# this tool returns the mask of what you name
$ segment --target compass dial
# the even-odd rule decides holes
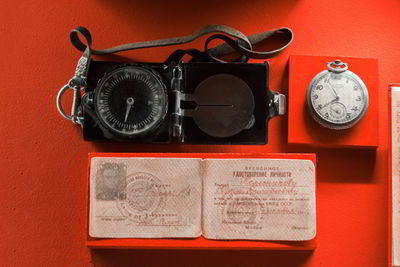
[[[168,100],[165,87],[160,78],[150,70],[142,67],[132,66],[127,66],[115,70],[105,76],[100,82],[95,94],[95,108],[102,124],[112,131],[120,135],[125,136],[132,137],[144,135],[157,128],[164,118],[167,112],[167,104]]]

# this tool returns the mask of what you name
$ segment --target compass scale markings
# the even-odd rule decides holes
[[[100,87],[96,109],[99,111],[99,114],[103,121],[113,130],[124,135],[131,135],[140,132],[144,132],[150,129],[154,126],[158,124],[163,117],[163,113],[166,112],[165,90],[160,79],[153,74],[139,67],[128,67],[126,68],[112,72],[109,76],[105,76],[104,81]],[[136,117],[137,122],[130,122],[126,116],[127,111],[124,107],[124,114],[120,114],[122,110],[116,108],[110,109],[116,102],[113,98],[126,94],[126,90],[131,90],[125,86],[121,86],[121,81],[126,81],[129,83],[130,80],[144,83],[146,92],[143,96],[147,98],[142,100],[145,102],[137,102],[149,105],[149,108],[144,108],[139,110],[135,109],[134,112],[140,117]],[[127,96],[135,97],[136,94],[134,89],[132,94],[128,93]],[[122,90],[121,93],[114,94],[115,90]],[[128,116],[131,117],[132,110],[128,112]],[[134,103],[131,107],[135,107]]]

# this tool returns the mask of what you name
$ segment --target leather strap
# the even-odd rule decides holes
[[[85,57],[89,58],[93,55],[100,55],[111,54],[131,50],[154,47],[159,47],[184,44],[192,41],[202,36],[209,34],[214,34],[207,38],[203,53],[195,49],[189,50],[179,50],[195,56],[199,56],[199,52],[205,54],[200,57],[209,59],[211,61],[226,62],[218,58],[224,55],[231,53],[235,51],[246,57],[240,61],[246,61],[250,58],[261,59],[267,59],[275,56],[289,46],[293,40],[294,35],[291,29],[287,28],[281,28],[252,35],[248,37],[239,31],[227,26],[221,25],[207,25],[199,30],[185,36],[158,40],[132,43],[125,44],[105,49],[98,50],[92,48],[92,37],[89,31],[84,27],[78,27],[70,32],[69,36],[72,43],[77,49],[83,52]],[[273,35],[284,41],[284,45],[276,49],[268,51],[254,51],[252,47],[253,45],[262,41],[270,39]],[[216,39],[223,40],[225,43],[212,48],[208,48],[209,43]],[[87,46],[79,39],[79,33],[86,39]]]

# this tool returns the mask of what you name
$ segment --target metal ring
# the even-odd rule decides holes
[[[61,104],[61,101],[63,96],[65,92],[66,91],[71,88],[70,87],[69,84],[67,84],[61,88],[58,93],[57,96],[56,102],[57,108],[59,112],[64,118],[72,121],[72,116],[67,114],[65,114],[65,112]]]
[[[343,72],[348,70],[348,64],[339,60],[334,60],[336,61],[330,62],[327,64],[328,70],[334,72],[338,73]],[[344,66],[343,68],[341,67]]]

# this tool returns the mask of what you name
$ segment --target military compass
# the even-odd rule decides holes
[[[327,64],[328,69],[319,73],[313,78],[308,87],[307,100],[308,109],[313,119],[321,125],[328,128],[338,130],[351,128],[362,119],[368,108],[368,91],[366,86],[359,76],[347,69],[349,64],[336,60]]]
[[[95,90],[94,103],[95,111],[101,123],[107,128],[118,135],[126,137],[137,137],[148,133],[157,128],[166,115],[168,106],[168,98],[165,86],[158,75],[151,70],[144,67],[134,66],[123,66],[105,75],[99,82],[97,89]]]

